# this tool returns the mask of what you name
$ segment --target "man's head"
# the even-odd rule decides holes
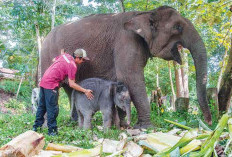
[[[73,54],[74,59],[76,64],[80,64],[86,61],[86,60],[90,60],[87,56],[86,51],[83,49],[77,49]]]

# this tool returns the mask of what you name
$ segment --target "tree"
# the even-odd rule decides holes
[[[219,110],[221,111],[225,111],[229,108],[230,104],[231,97],[232,91],[232,38],[231,41],[231,47],[228,61],[225,71],[223,75],[223,79],[221,85],[218,95],[219,105]]]

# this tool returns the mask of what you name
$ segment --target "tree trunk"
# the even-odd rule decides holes
[[[53,1],[52,11],[52,15],[51,19],[52,17],[51,30],[54,28],[55,20],[55,12],[56,4],[56,0]]]
[[[148,6],[149,0],[147,0],[145,9],[146,11]]]
[[[122,12],[125,12],[124,1],[125,0],[119,0],[121,5],[121,8]]]
[[[226,50],[224,55],[223,60],[222,66],[220,72],[217,85],[217,91],[219,91],[222,79],[222,75],[224,70],[225,70],[225,65],[227,56],[227,52],[229,51]]]
[[[188,112],[189,102],[189,97],[188,80],[188,56],[186,51],[188,50],[183,48],[180,50],[179,50],[180,52],[183,64],[184,65],[178,66],[176,62],[174,62],[175,72],[176,84],[177,94],[177,98],[175,104],[175,110],[178,111],[183,111]]]
[[[219,108],[220,111],[227,111],[227,109],[228,109],[230,105],[231,96],[232,92],[231,94],[232,82],[232,47],[230,50],[229,58],[225,71],[223,75],[223,77],[220,89],[218,94]],[[231,40],[231,47],[232,45],[232,38]]]
[[[175,105],[176,111],[181,112],[188,112],[189,104],[189,98],[180,97],[176,99]]]
[[[4,156],[19,157],[26,157],[33,156],[39,153],[40,150],[42,150],[45,144],[44,136],[35,132],[30,130],[22,134],[21,134],[8,143],[2,147],[0,149],[0,156]]]
[[[38,49],[38,51],[39,61],[37,69],[38,69],[37,72],[38,73],[37,77],[38,83],[37,81],[38,85],[41,79],[41,40],[39,28],[38,24],[36,22],[35,26],[37,39]]]
[[[172,92],[171,103],[170,104],[174,111],[175,111],[175,107],[174,103],[175,105],[176,96],[173,83],[172,78],[171,68],[170,65],[170,60],[168,63],[169,72],[169,76],[171,87]]]
[[[159,72],[158,66],[156,66],[157,70],[156,79],[156,86],[158,89],[159,85],[159,75],[158,70]]]
[[[208,88],[207,91],[207,95],[208,103],[213,105],[214,107],[214,112],[212,112],[212,114],[215,113],[217,118],[219,117],[219,113],[218,98],[218,92],[217,88]]]
[[[187,52],[184,51],[188,50],[183,48],[181,52],[182,56],[182,61],[183,65],[181,67],[182,80],[183,86],[184,96],[185,98],[189,98],[189,94],[188,81],[188,56]]]
[[[176,85],[176,94],[177,98],[180,97],[184,97],[184,91],[182,79],[181,67],[180,69],[175,61],[174,62],[175,73]]]

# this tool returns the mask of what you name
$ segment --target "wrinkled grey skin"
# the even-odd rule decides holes
[[[133,102],[138,112],[138,124],[134,127],[140,127],[145,128],[150,126],[150,109],[145,88],[144,71],[145,66],[149,57],[158,57],[167,60],[174,60],[181,63],[180,55],[176,47],[176,43],[181,43],[183,47],[188,48],[192,55],[196,69],[196,83],[198,100],[204,115],[206,122],[211,123],[211,115],[206,97],[207,69],[207,58],[205,46],[201,38],[191,22],[187,19],[183,17],[174,9],[170,7],[164,6],[151,11],[143,12],[136,11],[114,14],[108,14],[92,15],[84,18],[78,21],[61,25],[52,30],[45,39],[42,46],[42,75],[52,62],[52,58],[60,54],[60,50],[64,47],[67,52],[71,54],[78,48],[82,48],[86,50],[87,54],[91,61],[86,63],[79,69],[77,79],[79,81],[87,78],[94,77],[103,78],[108,80],[124,82],[128,88]],[[71,90],[67,85],[63,87],[70,97],[71,95]],[[121,119],[126,115],[119,113]],[[123,121],[119,122],[123,125]]]
[[[94,99],[92,100],[88,100],[84,93],[73,90],[71,100],[71,110],[76,109],[78,116],[79,127],[82,128],[86,129],[90,129],[91,127],[91,121],[92,117],[95,113],[96,112],[100,110],[102,112],[103,116],[103,120],[104,128],[109,128],[113,124],[115,124],[117,128],[120,128],[120,120],[118,114],[118,109],[120,109],[126,113],[128,125],[130,124],[131,110],[131,101],[128,89],[127,88],[123,83],[121,83],[110,81],[105,80],[97,78],[90,78],[80,82],[80,86],[81,86],[87,89],[91,89],[93,91]]]

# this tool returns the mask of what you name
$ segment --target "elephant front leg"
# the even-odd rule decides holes
[[[146,65],[147,59],[149,58],[148,49],[147,45],[141,43],[144,43],[141,38],[139,38],[132,33],[122,31],[120,34],[120,38],[115,45],[115,66],[117,78],[118,81],[121,81],[125,83],[128,87],[132,101],[134,104],[137,110],[138,114],[138,121],[135,127],[138,128],[147,128],[152,126],[150,120],[150,105],[149,105],[147,96],[145,88],[144,69]]]
[[[120,129],[120,120],[118,112],[118,107],[115,107],[113,110],[113,120],[112,120],[115,125],[117,129]]]
[[[104,130],[105,130],[111,127],[112,123],[112,118],[113,118],[112,114],[112,110],[107,110],[107,109],[101,112],[103,112],[103,120]]]
[[[142,82],[135,85],[136,84],[129,85],[130,90],[131,98],[136,108],[138,115],[138,121],[134,128],[147,128],[152,127],[152,125],[150,119],[150,107],[147,96],[145,88],[145,84],[146,83]]]
[[[126,115],[126,112],[121,109],[117,107],[118,117],[119,118],[120,126],[124,128],[128,128],[129,126],[126,121],[125,119]]]
[[[138,121],[134,128],[147,128],[152,127],[152,125],[150,119],[150,107],[147,96],[146,92],[144,79],[143,75],[139,74],[141,75],[132,75],[129,77],[125,78],[125,77],[122,79],[127,85],[128,86],[132,102],[136,108],[138,115]],[[122,117],[124,119],[125,114],[119,113],[120,119],[121,121]]]

